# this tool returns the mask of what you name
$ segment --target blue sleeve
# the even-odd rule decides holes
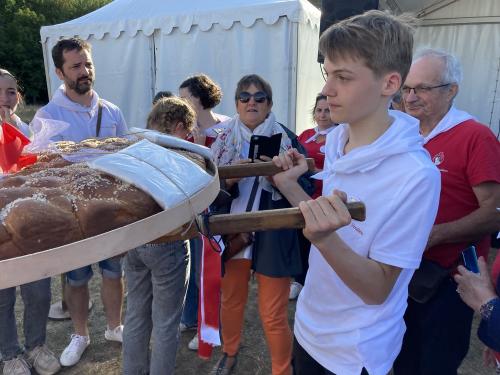
[[[493,299],[493,309],[490,316],[488,320],[482,319],[479,326],[478,331],[478,336],[481,341],[487,346],[497,352],[500,352],[500,298]]]

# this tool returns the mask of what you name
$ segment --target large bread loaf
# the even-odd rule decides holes
[[[109,138],[101,141],[89,140],[78,143],[68,142],[59,142],[58,147],[59,153],[50,153],[40,154],[37,163],[15,174],[6,176],[0,179],[0,260],[24,255],[49,249],[99,234],[131,223],[156,213],[161,210],[154,200],[145,193],[131,185],[104,173],[91,169],[84,163],[71,163],[60,156],[92,148],[114,152],[129,145],[130,141],[118,138]],[[181,152],[186,157],[204,167],[204,159],[196,154]]]

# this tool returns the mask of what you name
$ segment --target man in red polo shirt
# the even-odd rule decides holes
[[[456,291],[456,284],[451,276],[459,263],[461,251],[473,243],[476,247],[478,256],[487,256],[489,248],[489,234],[499,229],[500,215],[496,207],[500,207],[500,145],[490,129],[477,121],[469,114],[454,107],[453,101],[458,92],[461,75],[460,63],[455,57],[442,50],[426,49],[416,55],[402,90],[406,112],[420,120],[420,130],[425,139],[425,147],[441,173],[442,185],[438,212],[423,258],[450,270],[450,275],[436,287],[437,293],[426,302],[420,303],[409,297],[405,320],[407,328],[401,352],[394,366],[395,375],[457,374],[457,370],[468,351],[473,310],[463,303]]]

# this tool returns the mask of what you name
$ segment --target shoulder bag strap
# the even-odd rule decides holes
[[[101,100],[99,100],[98,103],[98,113],[96,127],[96,137],[99,137],[101,126],[102,116],[102,112],[103,106]]]
[[[253,204],[255,200],[256,195],[259,184],[259,176],[255,177],[249,199],[247,204],[246,211],[246,212],[250,212],[253,206]]]

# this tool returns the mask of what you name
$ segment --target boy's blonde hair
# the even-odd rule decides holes
[[[154,129],[167,134],[173,134],[175,127],[181,121],[184,125],[185,129],[189,132],[191,132],[195,125],[196,119],[196,113],[188,103],[186,100],[175,97],[170,97],[166,98],[161,98],[153,107],[147,119],[147,129],[155,128]]]
[[[331,26],[322,34],[319,44],[319,49],[322,55],[326,57],[332,62],[339,58],[361,59],[368,68],[372,70],[377,77],[389,72],[399,72],[403,83],[411,67],[413,46],[413,34],[416,23],[416,19],[408,15],[395,16],[388,13],[376,10],[370,10],[361,15],[354,16],[339,22]]]

